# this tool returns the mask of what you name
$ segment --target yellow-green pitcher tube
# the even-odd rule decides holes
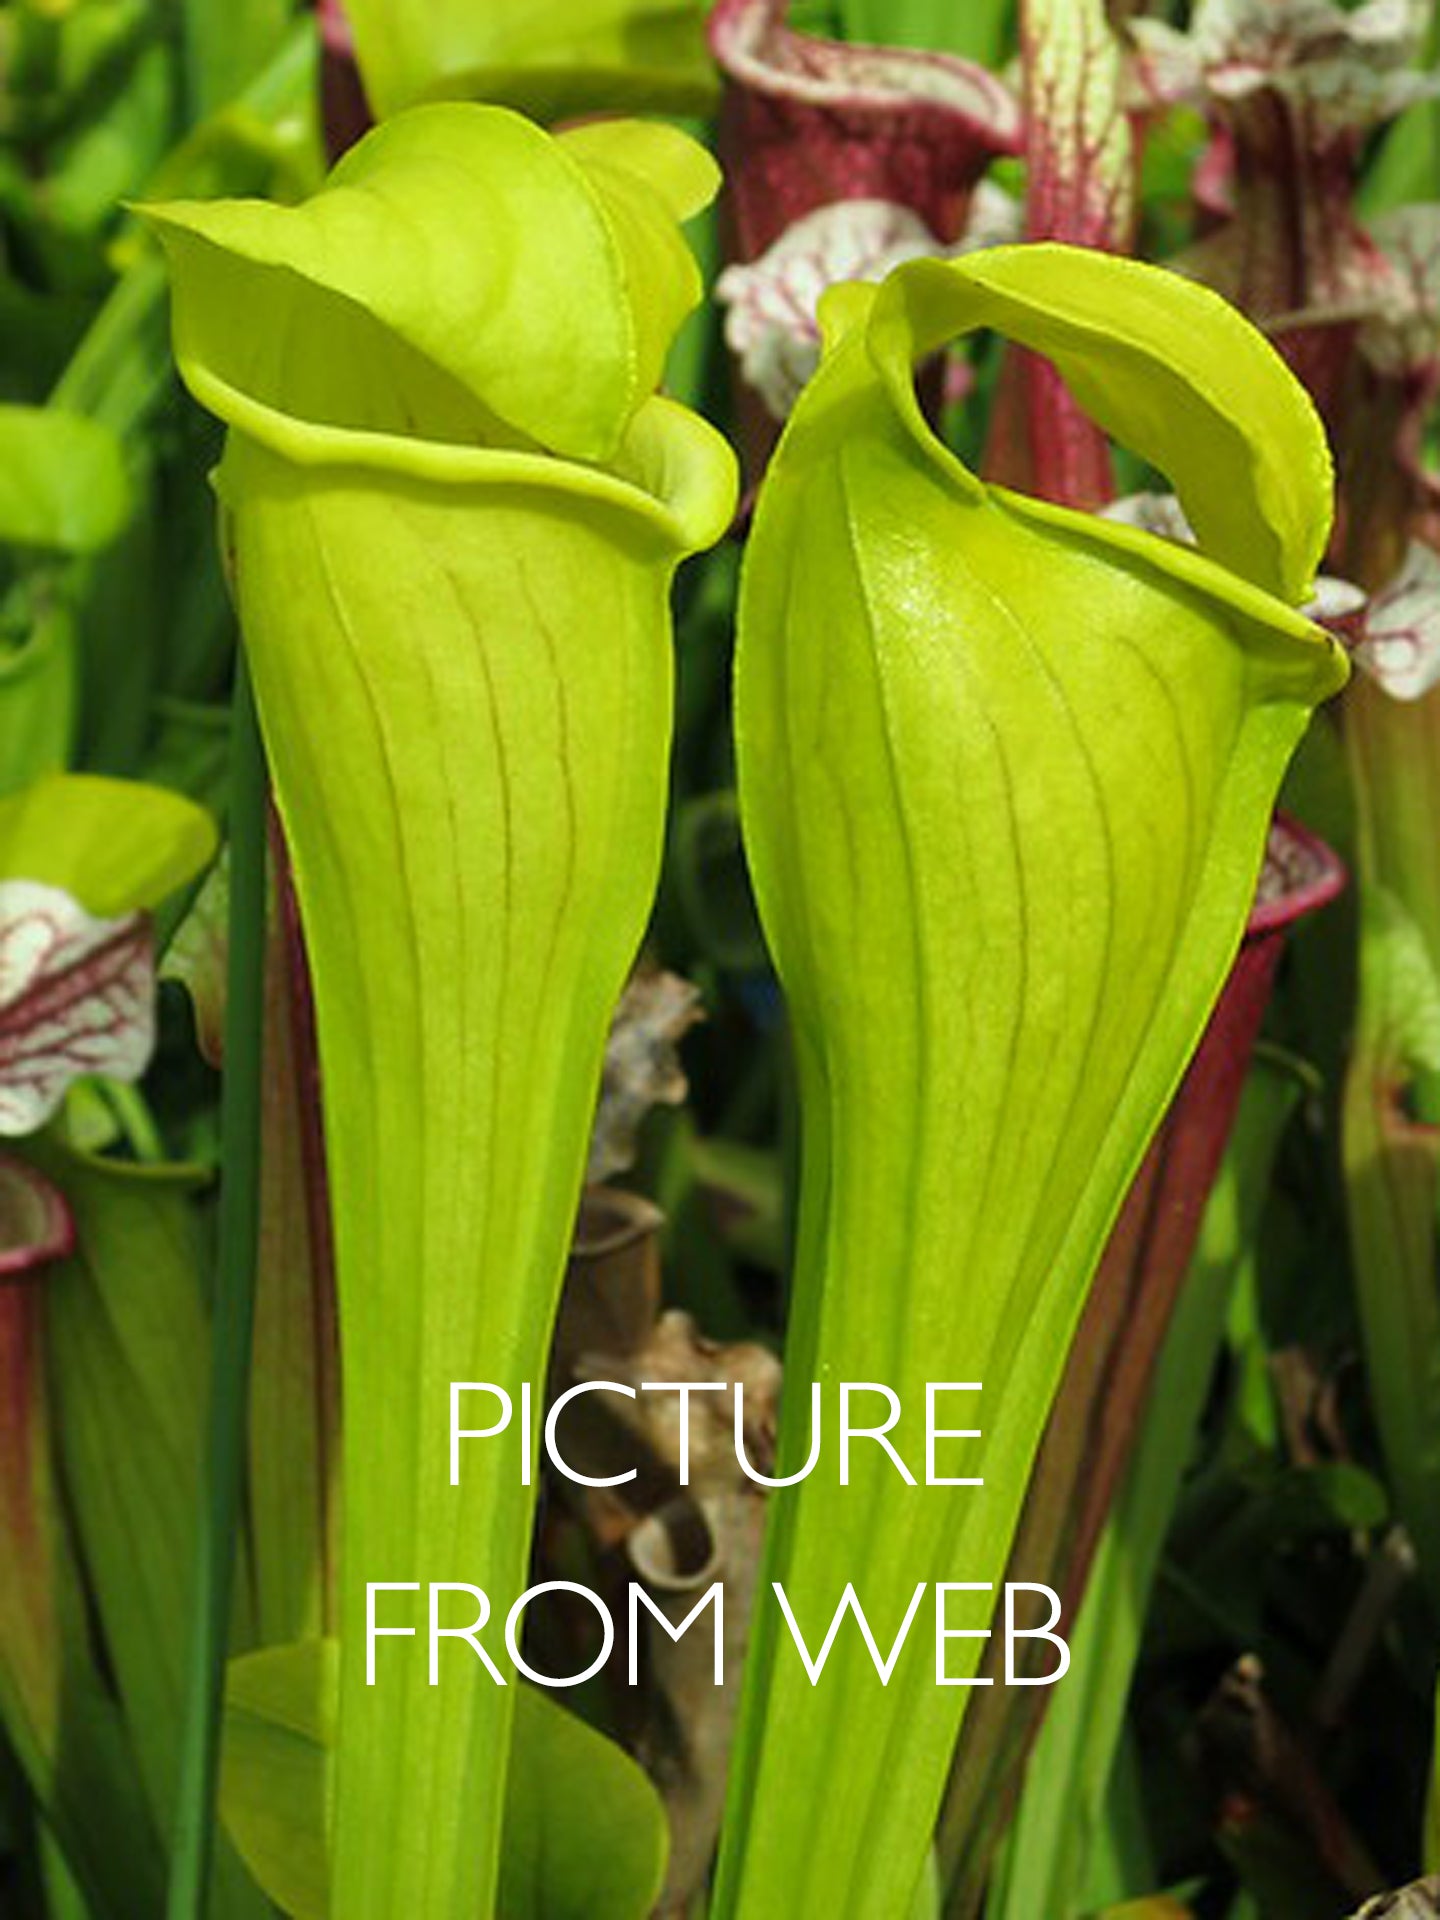
[[[741,810],[758,903],[794,1023],[802,1105],[801,1204],[779,1472],[795,1473],[809,1448],[808,1383],[823,1382],[825,1421],[835,1421],[840,1383],[878,1383],[904,1410],[888,1436],[918,1484],[908,1484],[873,1439],[855,1442],[847,1487],[831,1461],[774,1498],[714,1906],[716,1920],[843,1912],[849,1920],[890,1920],[911,1911],[982,1638],[936,1638],[990,1627],[998,1596],[954,1587],[937,1622],[938,1584],[999,1582],[1036,1448],[1090,1278],[1132,1173],[1200,1035],[1240,938],[1254,891],[1277,785],[1314,704],[1344,681],[1339,649],[1297,613],[1329,523],[1328,463],[1315,414],[1271,348],[1219,299],[1168,274],[1079,249],[1035,245],[898,268],[879,292],[848,286],[828,298],[826,359],[797,406],[761,491],[742,577],[736,707]],[[982,485],[935,439],[915,403],[912,364],[955,333],[987,325],[1050,357],[1101,424],[1172,475],[1203,541],[1199,552]],[[770,1585],[778,1582],[813,1653],[851,1581],[891,1670],[884,1681],[851,1619],[812,1685]],[[984,1484],[925,1485],[928,1383],[969,1383],[937,1398],[935,1428],[978,1430],[979,1439],[936,1442],[935,1474]],[[856,1402],[856,1424],[884,1422],[888,1404],[873,1388]]]
[[[515,1441],[467,1449],[459,1487],[450,1486],[449,1383],[482,1380],[541,1396],[550,1329],[581,1184],[609,1017],[650,914],[662,849],[671,719],[670,579],[680,558],[722,532],[735,495],[729,450],[703,423],[637,385],[637,368],[659,357],[632,302],[657,283],[675,313],[686,305],[686,274],[659,223],[675,214],[674,164],[695,174],[687,143],[661,129],[587,131],[576,152],[492,108],[423,108],[381,130],[363,203],[347,198],[350,162],[309,233],[243,213],[219,277],[259,273],[300,340],[287,369],[224,340],[226,298],[185,295],[225,239],[212,210],[162,214],[177,265],[177,344],[190,385],[232,425],[218,480],[232,581],[313,970],[336,1247],[343,1389],[341,1659],[330,1910],[351,1920],[469,1920],[492,1911],[515,1680],[503,1647],[504,1615],[525,1584],[533,1505]],[[474,330],[374,276],[374,259],[342,251],[380,200],[408,245],[430,217],[444,274],[471,272],[454,251],[503,244],[495,207],[533,219],[548,166],[556,222],[582,235],[602,202],[595,286],[520,297],[514,330],[477,359]],[[428,1685],[427,1589],[443,1581],[483,1588],[494,1610],[485,1641],[511,1684],[501,1689],[464,1642],[445,1642],[437,1687]],[[303,330],[311,321],[352,328],[359,297],[377,323],[354,342],[355,392]],[[519,155],[518,214],[498,171],[482,175],[488,217],[466,233],[456,154],[469,175]],[[415,1639],[377,1641],[374,1685],[367,1685],[367,1583],[418,1583],[376,1600],[381,1623],[417,1627]],[[288,285],[298,262],[323,288],[319,308]],[[578,394],[575,361],[616,342]],[[445,1624],[472,1624],[473,1599],[452,1594]],[[583,458],[557,457],[549,426],[585,445]],[[482,260],[474,268],[517,299],[516,282]]]
[[[240,501],[233,518],[236,589],[314,970],[341,1287],[344,1401],[343,1679],[337,1784],[335,1912],[464,1912],[451,1893],[469,1879],[479,1900],[490,1869],[473,1848],[486,1804],[499,1801],[510,1704],[463,1645],[448,1651],[438,1689],[397,1680],[424,1657],[415,1644],[382,1643],[374,1689],[365,1687],[365,1581],[419,1581],[421,1596],[390,1601],[390,1621],[420,1622],[429,1581],[469,1581],[505,1608],[523,1586],[532,1508],[511,1445],[487,1473],[471,1448],[459,1490],[449,1487],[449,1381],[467,1379],[540,1386],[555,1300],[576,1205],[609,1015],[644,927],[659,870],[672,690],[665,588],[675,552],[622,508],[584,515],[563,490],[498,481],[404,489],[360,472],[302,473],[240,440],[222,478]],[[357,594],[344,585],[379,562],[392,590]],[[401,1780],[409,1811],[378,1814]],[[463,1594],[451,1619],[474,1616]]]

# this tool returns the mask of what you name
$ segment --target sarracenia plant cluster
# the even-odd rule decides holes
[[[772,0],[356,1],[180,5],[173,34],[122,0],[0,0],[0,339],[26,342],[0,397],[0,1196],[0,1912],[27,1920],[679,1920],[1078,1920],[1086,1914],[1328,1920],[1439,1860],[1440,1800],[1423,1758],[1440,1636],[1440,838],[1440,495],[1427,440],[1440,373],[1440,214],[1407,186],[1438,111],[1417,7],[1219,0],[1174,9],[843,3],[821,22]],[[1364,1806],[1370,1685],[1406,1753],[1383,1811]],[[1281,961],[1285,929],[1342,890],[1344,867],[1354,895]]]

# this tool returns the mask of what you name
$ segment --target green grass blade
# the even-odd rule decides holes
[[[964,4],[955,4],[955,0],[841,0],[839,12],[844,37],[850,40],[945,52],[968,58],[997,71],[1015,51],[1017,0],[964,0]]]
[[[1399,1515],[1411,1533],[1427,1590],[1440,1605],[1440,1437],[1434,1415],[1440,1400],[1440,1296],[1435,1285],[1440,1246],[1440,928],[1440,864],[1434,838],[1440,720],[1440,694],[1404,704],[1366,683],[1347,702],[1345,735],[1360,816],[1356,863],[1360,913],[1359,1007],[1344,1091],[1343,1148],[1356,1292],[1375,1416]]]
[[[188,119],[199,122],[238,97],[266,65],[284,39],[294,15],[293,0],[205,0],[184,0],[184,68]]]
[[[260,1130],[266,904],[266,787],[264,762],[247,671],[242,658],[237,664],[231,752],[229,949],[221,1123],[223,1178],[220,1205],[217,1281],[213,1306],[211,1396],[206,1474],[180,1787],[174,1831],[167,1920],[202,1920],[214,1851],[214,1812],[231,1599],[240,1525],[259,1219]]]
[[[124,1716],[97,1661],[88,1618],[88,1600],[54,1456],[54,1396],[49,1382],[48,1279],[45,1285],[0,1287],[0,1364],[7,1385],[0,1406],[0,1551],[6,1571],[0,1578],[0,1723],[38,1805],[92,1898],[97,1920],[147,1920],[161,1897],[164,1870],[157,1825],[151,1819]],[[24,1580],[10,1577],[15,1566],[24,1567]]]

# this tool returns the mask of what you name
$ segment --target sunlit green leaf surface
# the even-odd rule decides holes
[[[643,1773],[621,1750],[538,1690],[521,1685],[516,1698],[515,1750],[505,1811],[505,1845],[497,1910],[509,1920],[644,1920],[660,1889],[667,1845],[663,1807]],[[334,1642],[318,1641],[270,1649],[234,1664],[228,1687],[223,1811],[242,1852],[266,1890],[293,1920],[328,1920],[332,1913],[325,1839],[329,1811],[331,1751],[335,1737],[339,1660]]]
[[[0,541],[64,553],[90,553],[106,545],[118,535],[132,507],[131,487],[119,441],[106,427],[84,416],[52,408],[0,405]]]

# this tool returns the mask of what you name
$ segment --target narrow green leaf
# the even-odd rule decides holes
[[[843,1489],[830,1466],[775,1500],[765,1566],[813,1637],[853,1579],[882,1644],[896,1635],[918,1582],[1000,1580],[1031,1461],[1092,1271],[1134,1170],[1194,1048],[1242,935],[1280,777],[1313,707],[1346,677],[1340,650],[1265,587],[1302,592],[1329,523],[1328,473],[1320,427],[1284,364],[1236,314],[1165,272],[1060,246],[901,266],[878,293],[851,287],[827,303],[828,357],[800,401],[761,494],[742,583],[737,689],[740,796],[757,898],[794,1020],[803,1116],[801,1212],[788,1381],[885,1381],[902,1402],[893,1443],[922,1474],[926,1382],[980,1380],[983,1444],[968,1453],[984,1489],[906,1488],[879,1447],[858,1446]],[[966,1695],[936,1684],[933,1632],[920,1629],[883,1687],[853,1627],[813,1691],[775,1605],[756,1622],[715,1913],[903,1911],[920,1872]],[[932,438],[915,401],[910,366],[957,327],[984,324],[1052,354],[1081,400],[1167,468],[1219,556],[1249,567],[1249,579],[1162,540],[982,486]],[[804,1463],[804,1398],[786,1411],[780,1470]],[[972,1673],[980,1642],[949,1642],[949,1678]]]
[[[208,1909],[215,1858],[215,1800],[223,1710],[224,1673],[232,1636],[232,1610],[244,1510],[246,1448],[260,1227],[262,1087],[264,1075],[265,965],[267,889],[267,787],[264,759],[247,664],[239,661],[232,707],[228,828],[229,880],[224,1072],[220,1116],[221,1184],[210,1336],[209,1398],[203,1421],[203,1478],[188,1634],[184,1643],[187,1661],[167,1909],[171,1920],[185,1920]]]
[[[1418,100],[1404,110],[1385,132],[1374,158],[1366,169],[1360,187],[1360,205],[1366,213],[1373,214],[1432,197],[1440,155],[1440,100],[1432,98]],[[1421,61],[1425,68],[1433,71],[1440,62],[1440,17],[1431,11]]]
[[[26,1151],[66,1194],[76,1220],[76,1251],[53,1271],[46,1285],[47,1349],[57,1445],[70,1510],[152,1819],[168,1835],[175,1798],[193,1573],[195,1519],[206,1378],[206,1334],[194,1198],[198,1176],[182,1169],[144,1169],[80,1156],[50,1142],[38,1142]],[[222,1863],[211,1906],[216,1918],[258,1915],[247,1881],[232,1858]]]
[[[37,1801],[93,1902],[96,1920],[152,1920],[162,1896],[163,1865],[158,1833],[135,1772],[135,1756],[121,1713],[94,1656],[84,1589],[52,1448],[53,1408],[48,1382],[45,1281],[0,1284],[0,1554],[8,1568],[23,1568],[23,1578],[0,1578],[0,1720]]]
[[[1344,1153],[1359,1310],[1375,1413],[1399,1512],[1411,1534],[1428,1589],[1440,1597],[1440,1434],[1434,1414],[1440,1402],[1440,1293],[1436,1287],[1437,1210],[1440,1206],[1440,1128],[1405,1111],[1404,1091],[1422,1081],[1440,1085],[1440,977],[1417,925],[1392,893],[1372,882],[1362,893],[1360,931],[1360,1010],[1344,1101]]]
[[[1344,1083],[1343,1154],[1357,1302],[1377,1425],[1399,1514],[1411,1532],[1428,1593],[1440,1605],[1440,1447],[1433,1415],[1440,1389],[1440,1294],[1435,1286],[1440,1250],[1440,865],[1433,832],[1440,770],[1440,695],[1400,702],[1369,680],[1355,686],[1347,703],[1344,741],[1357,808],[1355,859],[1360,904],[1358,1009]]]
[[[45,191],[25,196],[20,212],[31,248],[47,257],[48,272],[60,283],[92,288],[105,283],[108,252],[121,202],[141,189],[174,138],[174,69],[171,50],[157,30],[153,13],[138,22],[129,47],[113,56],[92,79],[93,91],[71,99],[65,123],[45,152]],[[86,5],[77,17],[111,14],[114,18],[130,10],[129,0],[112,0],[108,6]]]
[[[39,1867],[45,1891],[46,1920],[95,1920],[95,1915],[72,1871],[52,1829],[45,1825],[38,1836]]]
[[[960,7],[951,0],[840,0],[839,13],[846,39],[952,53],[999,72],[1015,49],[1016,0],[968,0]]]
[[[189,119],[197,122],[233,101],[262,71],[285,37],[293,15],[291,0],[228,0],[220,7],[211,0],[183,0],[183,48]]]
[[[42,590],[32,607],[28,635],[21,646],[0,654],[0,798],[13,794],[44,775],[56,773],[68,763],[75,730],[77,665],[75,621],[71,609]]]
[[[672,866],[677,894],[685,912],[689,931],[706,959],[718,966],[737,971],[752,971],[765,966],[765,951],[744,862],[737,801],[733,790],[726,789],[693,797],[677,808],[672,829]]]

